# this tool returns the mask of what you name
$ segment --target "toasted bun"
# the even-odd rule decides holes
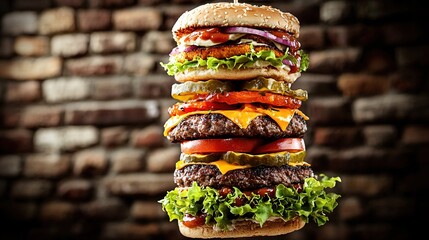
[[[260,76],[264,77],[273,78],[279,81],[284,81],[291,84],[301,75],[299,72],[290,74],[288,69],[279,69],[264,67],[257,68],[237,69],[231,70],[220,68],[216,70],[203,68],[189,69],[181,73],[179,73],[174,76],[176,80],[180,82],[193,81],[202,81],[211,79],[224,80],[244,80],[253,79]]]
[[[188,28],[216,27],[223,26],[240,26],[275,29],[283,30],[292,34],[295,38],[299,38],[299,30],[300,24],[297,18],[288,12],[283,12],[278,9],[268,6],[263,5],[259,6],[243,3],[219,2],[221,3],[210,3],[199,6],[182,14],[176,22],[172,29],[174,40],[178,41],[179,38],[182,31]]]
[[[265,223],[261,229],[259,223],[244,220],[235,222],[232,230],[223,231],[219,230],[215,230],[212,226],[208,226],[206,225],[198,227],[192,228],[187,227],[179,221],[179,229],[182,234],[187,237],[194,238],[238,238],[245,237],[268,236],[273,236],[286,234],[300,229],[306,224],[298,217],[286,222],[281,219],[277,219],[270,221],[265,222]]]

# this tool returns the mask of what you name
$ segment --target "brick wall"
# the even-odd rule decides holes
[[[158,63],[167,61],[169,51],[175,46],[170,30],[179,15],[183,12],[205,2],[196,0],[10,0],[1,2],[0,77],[1,121],[0,144],[0,239],[181,239],[176,222],[170,223],[157,202],[170,189],[174,188],[172,173],[180,152],[177,145],[169,143],[162,135],[163,124],[168,117],[167,110],[174,102],[170,97],[170,87],[174,80],[165,73]],[[423,197],[428,188],[429,104],[428,68],[429,64],[429,29],[423,9],[416,1],[386,1],[382,0],[350,1],[251,1],[247,2],[274,6],[297,15],[301,22],[301,41],[303,48],[310,56],[310,68],[293,86],[309,91],[309,99],[301,108],[310,118],[306,141],[308,152],[307,159],[315,171],[342,176],[337,190],[342,196],[339,207],[330,217],[331,221],[320,229],[311,223],[302,230],[289,235],[288,239],[411,239],[427,217],[428,209]]]

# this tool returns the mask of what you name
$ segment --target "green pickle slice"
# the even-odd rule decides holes
[[[291,153],[286,151],[274,153],[252,155],[254,154],[242,153],[230,151],[222,154],[210,154],[206,155],[200,154],[186,154],[182,153],[179,159],[186,163],[208,163],[213,162],[219,160],[223,160],[229,163],[234,164],[243,165],[258,166],[262,165],[271,166],[276,166],[289,165],[300,164],[304,163],[306,152],[302,151],[294,153]]]
[[[246,82],[242,85],[244,90],[264,92],[269,92],[284,95],[290,96],[300,100],[304,101],[308,99],[308,95],[307,91],[301,89],[291,90],[289,84],[283,82],[277,81],[271,78],[265,78],[261,77]]]
[[[172,85],[171,96],[175,99],[181,101],[187,101],[193,98],[196,94],[213,93],[219,93],[227,91],[233,91],[233,85],[230,80],[225,82],[217,80],[209,80],[207,81],[201,81],[195,82],[189,81],[182,83],[178,84],[178,83]]]

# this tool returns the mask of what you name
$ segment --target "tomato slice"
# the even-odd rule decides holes
[[[178,103],[177,103],[172,106],[168,109],[168,113],[172,116],[181,115],[189,112],[209,110],[230,110],[238,108],[234,105],[230,105],[225,103],[214,102],[200,101],[194,101],[196,102]]]
[[[283,95],[266,92],[246,91],[236,91],[234,92],[228,92],[212,94],[208,95],[205,101],[212,102],[218,102],[225,103],[230,105],[244,103],[261,103],[281,107],[285,107],[295,109],[300,108],[302,101],[298,99],[288,96],[283,96]]]
[[[284,151],[295,152],[303,151],[305,150],[305,146],[304,139],[302,138],[282,138],[266,144],[259,146],[252,152],[256,154],[269,153]]]
[[[185,214],[183,219],[182,222],[186,227],[192,228],[204,225],[205,223],[205,217],[207,217],[203,214],[199,214],[201,215],[194,216],[190,214]]]
[[[225,152],[229,151],[242,152],[250,153],[255,147],[259,145],[262,141],[261,139],[241,138],[228,138],[226,139],[201,139],[185,141],[181,143],[181,151],[186,154],[193,154],[197,153],[201,154],[214,153]]]

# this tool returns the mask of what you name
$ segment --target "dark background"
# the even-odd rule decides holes
[[[11,0],[1,1],[0,78],[1,123],[0,138],[0,239],[184,239],[178,232],[176,221],[170,223],[157,202],[174,186],[172,173],[180,152],[177,145],[169,143],[163,135],[163,125],[168,117],[167,110],[174,102],[170,95],[170,88],[174,80],[165,73],[159,63],[167,61],[170,50],[175,46],[169,29],[183,12],[206,2],[181,0]],[[301,46],[310,56],[310,68],[292,86],[308,90],[309,98],[300,109],[309,116],[309,130],[305,137],[308,152],[307,159],[316,173],[339,176],[344,180],[334,189],[342,195],[338,208],[330,216],[330,221],[321,228],[309,223],[302,230],[272,239],[327,239],[415,239],[418,233],[425,233],[428,213],[426,200],[429,138],[428,55],[429,51],[427,13],[419,1],[385,1],[381,0],[353,1],[291,0],[287,1],[245,1],[249,3],[270,5],[292,13],[301,21]]]

